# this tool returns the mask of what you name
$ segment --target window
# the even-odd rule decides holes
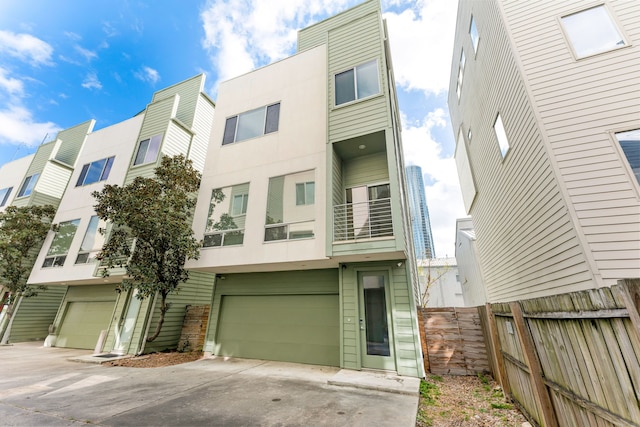
[[[43,267],[62,267],[66,259],[69,248],[77,230],[80,220],[76,219],[77,220],[68,221],[60,223],[57,231],[54,237],[49,250],[43,264]]]
[[[134,165],[147,164],[156,161],[159,152],[162,139],[162,134],[144,140],[140,142],[136,157],[134,161]]]
[[[375,95],[380,92],[377,60],[372,60],[348,70],[335,75],[335,106],[340,105],[345,103]]]
[[[314,200],[315,184],[314,182],[308,182],[304,183],[296,183],[296,205],[310,205],[314,204]]]
[[[280,106],[280,103],[270,105],[246,112],[227,118],[222,143],[224,145],[253,138],[278,131]]]
[[[468,215],[476,194],[476,190],[470,163],[466,148],[462,130],[459,131],[455,152],[455,160],[459,178],[463,201],[467,213]]]
[[[108,177],[114,160],[114,156],[96,161],[89,164],[85,164],[82,169],[79,177],[77,181],[76,186],[88,185],[96,182],[106,180]]]
[[[314,171],[308,171],[270,178],[267,199],[267,209],[265,223],[265,241],[288,240],[314,237],[314,221],[315,215],[314,204]]]
[[[639,129],[629,131],[616,133],[615,135],[630,166],[639,184],[640,184],[640,129]]]
[[[239,245],[243,243],[247,209],[248,205],[249,183],[231,186],[212,190],[209,212],[203,242],[203,247],[213,247]]]
[[[7,202],[12,190],[13,190],[13,187],[10,187],[0,190],[0,207],[4,206]]]
[[[600,5],[586,10],[562,17],[561,21],[577,57],[583,57],[614,49],[625,45],[624,39],[604,5]]]
[[[104,236],[99,230],[105,228],[105,222],[97,216],[92,216],[90,220],[81,245],[75,264],[85,264],[95,260],[95,254],[102,248],[104,241]]]
[[[36,174],[30,176],[26,178],[22,185],[18,194],[17,197],[22,197],[29,196],[32,192],[38,179],[40,174],[36,172]]]
[[[499,145],[501,154],[503,158],[504,158],[509,149],[509,145],[505,130],[500,114],[499,113],[494,124],[494,129]]]
[[[469,33],[471,37],[472,43],[474,49],[474,53],[478,53],[477,52],[479,41],[479,36],[474,17],[472,15],[471,19]]]
[[[461,55],[459,65],[458,75],[457,82],[457,86],[456,91],[458,98],[460,98],[463,79],[464,73],[465,62],[465,58],[464,49],[461,53]]]

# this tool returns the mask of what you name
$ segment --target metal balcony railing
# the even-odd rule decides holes
[[[386,237],[393,236],[393,224],[391,208],[391,200],[388,198],[348,204],[334,206],[333,219],[333,241],[343,241],[367,239],[379,237]]]

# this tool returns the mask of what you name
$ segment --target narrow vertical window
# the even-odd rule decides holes
[[[510,147],[504,126],[501,116],[498,113],[496,120],[494,124],[494,129],[498,142],[501,154],[503,158],[504,158]]]
[[[466,60],[465,57],[464,50],[462,50],[460,59],[459,64],[458,76],[457,81],[457,85],[456,92],[459,99],[461,95],[462,84],[464,75],[464,69]]]
[[[304,183],[296,183],[296,205],[309,205],[314,204],[315,198],[315,182],[308,182]]]
[[[83,264],[91,262],[95,259],[92,255],[99,250],[100,250],[104,242],[104,235],[100,233],[100,228],[105,228],[105,222],[99,219],[99,217],[95,215],[91,217],[75,262],[75,264]]]
[[[9,187],[1,190],[0,191],[0,207],[5,206],[12,190],[13,188],[14,187]]]
[[[469,33],[471,37],[472,43],[474,49],[474,53],[478,53],[477,52],[479,41],[479,36],[475,20],[473,16],[471,18]]]
[[[32,192],[36,184],[40,174],[36,173],[26,178],[21,187],[17,196],[20,197],[24,197],[29,196]]]
[[[159,153],[161,143],[162,139],[162,135],[156,135],[149,139],[144,140],[140,142],[134,163],[134,165],[146,164],[148,163],[155,162]]]
[[[267,107],[265,129],[264,134],[275,132],[278,130],[279,120],[280,103],[276,103]]]
[[[640,184],[640,129],[632,130],[631,131],[621,132],[615,134],[617,140],[625,156],[638,183]]]

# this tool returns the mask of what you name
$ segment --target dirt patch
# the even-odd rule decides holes
[[[416,427],[452,427],[463,426],[520,427],[526,420],[519,410],[505,400],[502,390],[498,384],[489,376],[480,375],[476,376],[445,376],[429,375],[426,381],[422,381],[420,389],[420,401]]]
[[[103,366],[116,366],[142,368],[152,368],[168,366],[180,364],[195,361],[203,358],[203,353],[194,351],[195,352],[167,352],[153,353],[140,356],[116,360],[114,361],[103,363]]]

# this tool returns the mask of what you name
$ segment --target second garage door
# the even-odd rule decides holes
[[[62,347],[86,349],[94,349],[99,338],[100,332],[108,327],[111,315],[114,308],[114,301],[95,301],[93,302],[69,302],[63,322],[60,328],[56,342],[56,347]]]
[[[220,320],[217,340],[221,347],[217,354],[227,356],[294,362],[333,366],[339,366],[339,310],[338,295],[273,295],[251,296],[227,295],[222,297]]]

